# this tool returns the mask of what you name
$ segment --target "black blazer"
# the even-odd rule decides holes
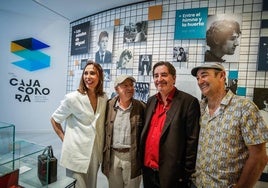
[[[104,62],[101,62],[101,58],[100,57],[99,52],[98,50],[95,54],[95,62],[98,63],[112,63],[112,53],[110,51],[106,51],[105,53]]]
[[[200,112],[200,108],[198,99],[182,91],[176,90],[174,96],[172,100],[171,106],[167,114],[164,126],[161,135],[159,147],[159,170],[160,188],[180,188],[187,183],[190,176],[195,170],[195,166],[197,149],[200,126],[199,125]],[[150,121],[155,110],[157,104],[157,100],[156,96],[153,96],[148,99],[145,116],[145,124],[141,136],[141,151],[142,163],[144,166],[144,156],[145,144],[150,124]]]

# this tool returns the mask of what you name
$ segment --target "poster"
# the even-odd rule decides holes
[[[147,41],[147,35],[148,25],[148,21],[140,21],[142,22],[137,22],[134,24],[135,23],[130,23],[124,27],[124,43],[130,43],[143,42]]]
[[[216,15],[210,15],[207,20],[206,43],[206,50],[204,58],[204,62],[239,62],[240,48],[241,33],[242,15],[240,14],[220,14]]]
[[[132,50],[128,49],[123,49],[125,50],[120,51],[118,54],[119,57],[116,63],[117,70],[118,69],[123,69],[132,68],[133,66],[133,54]]]
[[[88,61],[88,59],[81,59],[80,68],[80,70],[83,70],[85,67]]]
[[[176,12],[175,27],[174,38],[175,40],[182,39],[204,39],[206,35],[206,25],[208,13],[208,8],[194,8],[196,9],[191,9],[177,10]]]
[[[228,79],[228,83],[227,88],[229,89],[235,94],[237,93],[238,81],[238,71],[236,70],[230,70],[229,72]]]
[[[253,102],[257,105],[259,109],[262,109],[268,112],[268,88],[254,88],[253,97]]]
[[[189,55],[189,51],[188,48],[180,46],[174,46],[173,51],[173,62],[188,62]]]
[[[86,22],[72,27],[71,42],[71,55],[76,55],[89,53],[90,37],[90,22]]]
[[[149,76],[151,72],[152,68],[152,55],[144,54],[140,55],[139,56],[139,75],[144,75],[142,76],[146,75]]]
[[[110,71],[111,73],[110,69],[103,69],[104,75],[104,81],[111,81],[111,74]]]
[[[260,112],[267,124],[268,124],[268,88],[254,88],[253,98],[253,102],[257,105],[260,110]]]
[[[260,37],[258,59],[257,70],[262,71],[267,71],[268,69],[268,37]]]
[[[97,37],[96,42],[97,40],[96,46],[98,47],[96,52],[95,53],[95,62],[102,64],[103,63],[112,63],[112,51],[113,41],[114,27],[110,27],[108,28],[102,29],[98,31]]]
[[[134,98],[138,100],[140,100],[146,102],[147,102],[147,101],[149,97],[150,87],[150,83],[142,82],[136,82],[135,85],[135,91]]]

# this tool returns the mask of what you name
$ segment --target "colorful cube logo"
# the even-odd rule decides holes
[[[25,39],[13,41],[11,43],[10,49],[11,47],[11,52],[23,58],[24,58],[24,60],[13,62],[14,65],[24,69],[28,71],[35,71],[46,68],[50,66],[50,56],[46,55],[38,50],[49,47],[49,45],[43,43],[33,38],[28,38],[26,39]]]

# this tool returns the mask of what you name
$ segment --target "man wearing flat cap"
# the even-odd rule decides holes
[[[198,85],[204,97],[200,103],[201,112],[200,125],[200,131],[196,167],[196,172],[193,176],[195,187],[214,187],[225,188],[229,187],[242,188],[252,188],[258,180],[267,162],[266,148],[265,146],[268,139],[268,127],[265,123],[261,115],[259,110],[255,104],[247,98],[239,96],[233,94],[231,90],[227,90],[225,86],[226,78],[226,73],[224,67],[219,63],[206,63],[192,69],[191,74],[197,78]]]
[[[114,86],[117,96],[116,96],[108,101],[106,112],[105,131],[105,138],[103,160],[102,167],[102,171],[106,176],[108,178],[109,188],[124,188],[128,187],[135,188],[139,188],[141,180],[141,162],[139,148],[139,141],[142,128],[144,123],[145,105],[142,101],[137,100],[133,98],[134,94],[134,84],[136,81],[134,77],[127,75],[119,75],[115,81]]]

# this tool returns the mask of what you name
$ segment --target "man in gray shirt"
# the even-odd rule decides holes
[[[141,162],[139,148],[139,144],[140,136],[144,122],[145,104],[141,101],[137,100],[133,98],[135,90],[134,87],[135,78],[127,75],[120,75],[115,81],[115,85],[114,85],[117,96],[116,96],[108,101],[106,112],[105,131],[105,136],[104,151],[102,167],[102,171],[108,179],[109,184],[109,188],[123,188],[127,187],[136,188],[140,188],[141,176]]]

